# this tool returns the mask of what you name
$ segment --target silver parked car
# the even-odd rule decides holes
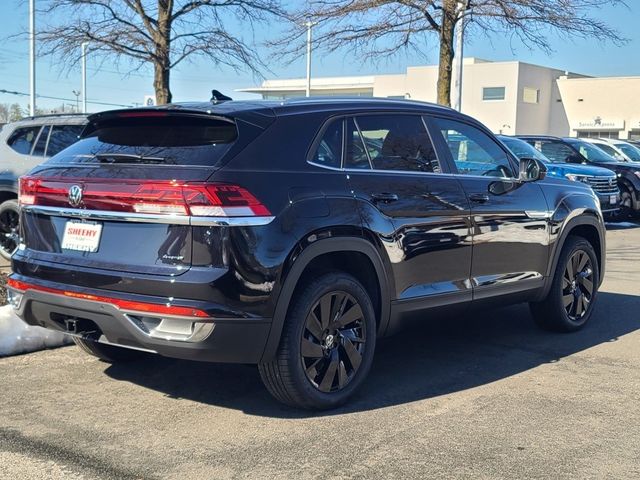
[[[0,130],[0,256],[8,259],[17,247],[18,233],[18,204],[17,200],[18,184],[18,178],[48,158],[56,154],[71,144],[75,143],[87,122],[86,116],[82,114],[57,114],[31,117],[6,125]]]

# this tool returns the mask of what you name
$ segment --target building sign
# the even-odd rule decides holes
[[[622,130],[624,129],[625,121],[623,120],[611,119],[607,119],[597,116],[592,119],[580,121],[576,122],[573,127],[574,130]]]

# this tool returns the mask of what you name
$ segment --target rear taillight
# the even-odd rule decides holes
[[[117,181],[76,179],[53,179],[27,176],[20,179],[20,190],[19,201],[21,205],[31,205],[79,208],[93,210],[127,212],[145,214],[215,217],[243,217],[270,216],[269,210],[254,196],[244,188],[237,185],[209,183],[187,183],[175,181],[147,181],[121,180]]]

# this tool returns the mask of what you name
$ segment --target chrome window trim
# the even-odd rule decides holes
[[[441,172],[443,173],[414,171],[396,170],[364,169],[342,168],[329,167],[309,161],[308,164],[321,168],[337,172],[347,173],[371,173],[397,175],[422,175],[443,177],[466,178],[490,179],[497,181],[519,182],[520,180],[515,177],[499,177],[465,174],[450,172]]]
[[[274,220],[275,216],[247,217],[207,217],[176,215],[144,214],[138,213],[75,209],[71,208],[46,206],[28,205],[20,207],[24,211],[42,215],[67,217],[91,220],[119,221],[145,223],[154,223],[174,225],[209,226],[260,226],[269,224]]]

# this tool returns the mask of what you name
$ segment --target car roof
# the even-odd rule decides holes
[[[517,135],[517,138],[524,139],[531,139],[548,140],[552,140],[559,141],[563,140],[563,138],[555,136],[545,135]]]
[[[27,117],[12,123],[8,125],[20,126],[43,125],[81,125],[87,123],[87,114],[51,114],[49,115],[43,115]]]
[[[310,97],[308,98],[296,98],[284,100],[240,100],[236,101],[177,103],[145,108],[115,110],[94,114],[89,117],[90,121],[124,112],[134,112],[155,111],[203,113],[214,115],[243,117],[250,113],[271,116],[279,116],[323,112],[377,110],[429,112],[457,112],[447,107],[431,103],[411,100],[402,100],[366,97],[332,97],[328,98]]]

